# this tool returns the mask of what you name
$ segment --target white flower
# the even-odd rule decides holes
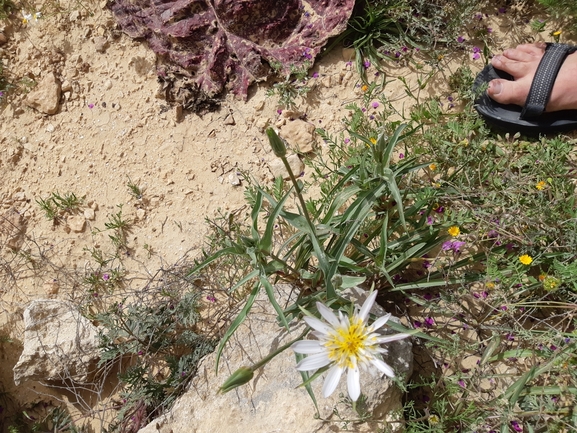
[[[35,24],[41,16],[41,12],[37,12],[33,14],[27,12],[23,10],[21,12],[23,17],[22,22],[24,24]]]
[[[297,364],[297,370],[302,371],[315,370],[330,365],[322,390],[325,398],[331,395],[337,387],[343,371],[347,370],[347,386],[350,399],[355,401],[359,398],[361,391],[359,366],[366,370],[370,366],[376,367],[379,371],[390,377],[394,377],[394,373],[391,367],[382,360],[381,353],[387,351],[379,345],[405,338],[410,334],[398,334],[383,336],[374,332],[387,322],[391,315],[388,314],[375,320],[372,325],[368,326],[368,317],[377,295],[377,291],[373,291],[362,305],[360,312],[357,307],[351,318],[339,311],[338,317],[324,304],[317,302],[318,311],[328,324],[314,317],[304,317],[305,322],[316,331],[312,332],[319,340],[302,340],[295,343],[290,347],[297,353],[309,355]]]

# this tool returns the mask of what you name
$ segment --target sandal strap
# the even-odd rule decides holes
[[[525,120],[537,118],[544,112],[551,95],[554,84],[560,69],[567,56],[577,50],[577,46],[567,45],[569,44],[548,43],[543,56],[538,66],[526,101],[520,116],[521,119]]]

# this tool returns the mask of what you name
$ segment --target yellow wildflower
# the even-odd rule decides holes
[[[541,282],[543,282],[547,277],[547,275],[545,274],[541,274],[538,276],[538,280]]]
[[[489,289],[494,289],[495,287],[495,283],[491,282],[487,282],[485,285],[486,288]]]
[[[469,140],[466,138],[462,140],[459,144],[460,145],[464,146],[462,147],[467,147],[469,144]]]
[[[533,259],[532,257],[526,254],[523,255],[519,257],[519,261],[524,265],[529,265],[532,263]]]
[[[435,163],[431,163],[429,166],[429,168],[431,171],[435,171],[437,169],[437,165]]]
[[[445,56],[441,54],[441,55],[438,56],[438,60],[441,61],[439,60],[443,60],[444,57]]]
[[[535,186],[535,188],[539,190],[543,190],[546,186],[546,182],[544,181],[539,181]]]
[[[455,237],[459,236],[460,232],[460,228],[457,226],[451,226],[447,231],[449,235],[453,236],[451,237]]]
[[[362,92],[366,92],[368,90],[368,86],[366,84],[361,87]]]
[[[433,414],[429,416],[429,422],[432,426],[433,425],[439,424],[440,420],[440,419],[437,415]]]
[[[370,140],[372,144],[376,144],[377,140],[375,139],[377,138],[371,137]]]
[[[562,31],[560,30],[553,32],[552,35],[553,36],[557,37],[561,35],[562,33]]]

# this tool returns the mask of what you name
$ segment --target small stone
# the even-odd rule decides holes
[[[79,10],[75,10],[70,13],[69,18],[70,21],[75,21],[81,18],[81,14]]]
[[[290,145],[300,153],[309,153],[314,151],[315,139],[315,128],[312,124],[299,119],[287,122],[282,128],[281,131],[282,136],[287,142]]]
[[[49,124],[47,125],[45,130],[50,133],[54,132],[55,128],[54,126],[55,125]]]
[[[106,80],[103,85],[104,90],[110,90],[112,88],[112,84],[111,80]]]
[[[290,176],[283,163],[280,158],[276,158],[269,163],[269,168],[274,178],[281,177],[284,179],[290,179]],[[291,169],[296,177],[300,176],[304,169],[304,163],[300,159],[298,155],[294,154],[287,157],[287,160]]]
[[[82,215],[75,215],[67,218],[67,224],[71,231],[78,233],[83,232],[85,227],[86,221],[85,217]]]
[[[72,87],[71,83],[67,80],[64,80],[62,84],[61,85],[61,91],[64,92],[70,92],[72,91]]]
[[[145,219],[146,213],[145,209],[140,208],[136,210],[136,215],[137,219],[142,221],[143,220]]]
[[[228,114],[225,118],[224,120],[224,124],[227,125],[235,125],[235,120],[232,114]]]
[[[184,118],[183,108],[182,105],[176,105],[174,108],[174,120],[178,123],[182,122],[182,121]]]
[[[100,53],[104,53],[108,47],[109,45],[108,41],[105,37],[101,36],[97,36],[95,37],[94,38],[94,42],[96,51]]]
[[[94,209],[90,208],[88,208],[84,210],[83,215],[84,213],[84,218],[91,221],[95,219],[95,213]]]
[[[35,89],[29,93],[25,101],[26,105],[46,114],[53,115],[58,111],[61,94],[61,84],[53,73],[49,73],[39,82]]]
[[[231,185],[234,186],[239,186],[241,185],[241,181],[237,174],[233,172],[229,174],[228,179]]]
[[[58,281],[57,280],[53,280],[49,282],[45,282],[43,285],[43,289],[47,295],[51,295],[58,294],[60,286]]]

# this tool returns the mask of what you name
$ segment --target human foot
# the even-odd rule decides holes
[[[537,68],[544,54],[546,45],[542,43],[530,44],[520,45],[513,49],[505,50],[502,55],[495,56],[491,61],[492,66],[513,76],[514,81],[502,79],[495,79],[490,82],[486,93],[495,101],[504,104],[511,104],[524,106]],[[546,107],[547,112],[572,109],[577,109],[577,88],[574,83],[577,72],[577,52],[567,56],[560,70],[556,80],[548,103]]]

